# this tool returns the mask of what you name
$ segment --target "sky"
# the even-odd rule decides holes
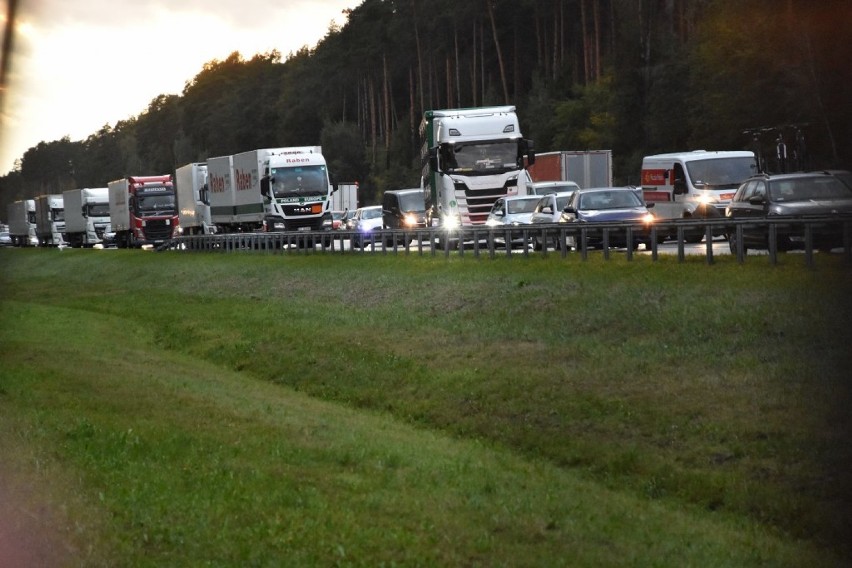
[[[341,27],[347,22],[343,10],[358,6],[359,0],[18,0],[14,44],[0,118],[0,175],[5,175],[31,146],[69,136],[72,141],[82,140],[104,127],[139,114],[160,94],[181,94],[186,83],[194,78],[208,61],[223,60],[236,50],[246,59],[277,48],[284,59],[304,46],[312,48],[325,36],[332,22]],[[6,28],[7,0],[1,0],[0,28]]]

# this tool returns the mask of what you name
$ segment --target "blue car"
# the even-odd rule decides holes
[[[609,232],[609,246],[623,248],[629,246],[635,251],[641,243],[650,246],[650,234],[655,218],[649,209],[653,204],[645,204],[633,187],[604,187],[587,189],[576,191],[561,215],[559,222],[585,225],[589,226],[600,223],[634,222],[632,243],[626,243],[626,229],[614,229]],[[603,230],[588,230],[587,235],[587,247],[603,247]],[[579,234],[575,237],[569,235],[567,244],[577,249]]]

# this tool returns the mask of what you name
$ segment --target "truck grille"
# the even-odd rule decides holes
[[[172,237],[172,223],[166,224],[167,220],[161,219],[146,221],[144,230],[146,239],[150,241],[166,240]]]
[[[294,217],[296,218],[288,217],[285,221],[286,231],[293,231],[298,230],[302,227],[310,227],[313,229],[320,229],[322,225],[322,217]]]
[[[506,187],[473,189],[462,183],[455,183],[455,192],[456,200],[460,206],[466,205],[471,223],[475,225],[484,224],[493,206],[497,199],[506,195],[507,191]]]

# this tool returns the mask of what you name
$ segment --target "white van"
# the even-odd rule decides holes
[[[646,203],[655,203],[655,214],[660,219],[723,217],[725,208],[742,182],[758,172],[754,153],[750,151],[699,151],[653,155],[644,157],[641,174],[642,193]]]

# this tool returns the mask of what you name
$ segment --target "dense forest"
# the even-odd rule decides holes
[[[536,151],[612,149],[617,184],[637,183],[643,154],[696,149],[762,149],[772,168],[777,139],[781,136],[809,169],[852,167],[852,67],[848,66],[852,37],[852,5],[846,0],[432,0],[364,0],[341,27],[332,27],[314,49],[304,48],[285,57],[274,52],[209,61],[178,95],[158,95],[141,114],[101,128],[83,140],[44,141],[26,151],[13,171],[0,178],[0,216],[5,216],[6,202],[77,187],[100,187],[123,175],[167,173],[186,163],[257,148],[321,144],[333,176],[340,181],[360,181],[363,203],[372,203],[384,189],[419,185],[420,161],[418,127],[424,109],[515,104],[525,137],[534,140]],[[796,133],[804,135],[805,144],[794,145]]]

